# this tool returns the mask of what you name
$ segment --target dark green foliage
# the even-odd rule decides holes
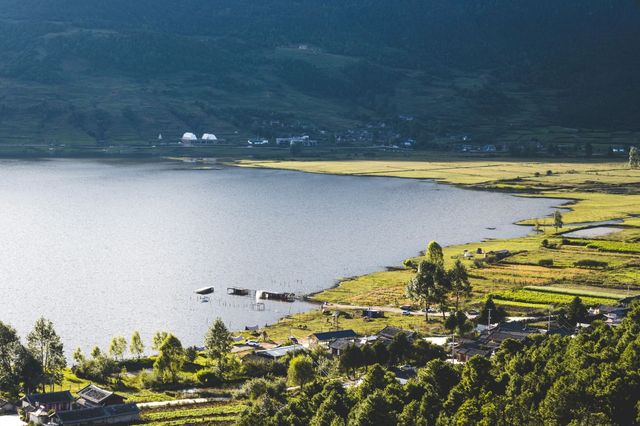
[[[198,354],[197,348],[194,346],[190,346],[185,349],[185,358],[188,362],[192,362],[197,358]]]
[[[578,322],[584,322],[586,318],[587,314],[587,309],[580,298],[581,297],[575,297],[572,301],[568,307],[566,317],[567,322],[574,327]]]
[[[506,318],[507,314],[506,310],[502,307],[497,306],[493,300],[493,298],[490,294],[486,299],[485,303],[481,309],[480,313],[476,320],[480,324],[487,324],[490,316],[490,323],[493,324],[498,323],[502,321]]]
[[[546,267],[550,267],[554,265],[554,263],[553,259],[541,259],[538,261],[538,265],[541,266]]]
[[[462,336],[469,332],[473,329],[473,325],[468,319],[464,311],[458,311],[450,313],[445,322],[445,328],[450,331]]]
[[[382,0],[347,1],[229,0],[137,0],[58,0],[4,0],[0,5],[0,75],[4,80],[0,114],[34,140],[63,139],[73,134],[90,143],[148,142],[162,130],[166,137],[177,138],[183,130],[203,131],[215,126],[269,135],[278,131],[239,111],[238,104],[253,104],[262,116],[295,112],[291,122],[311,118],[338,126],[342,117],[384,119],[408,112],[417,119],[397,127],[424,147],[432,147],[435,133],[453,131],[481,132],[489,121],[496,135],[514,124],[507,119],[518,113],[527,117],[527,128],[543,128],[552,125],[594,129],[638,129],[639,58],[638,3],[595,0],[564,2],[545,0],[540,2],[463,0],[458,2],[409,0],[397,8]],[[413,102],[445,87],[448,94],[440,95],[437,107],[430,111]],[[526,154],[535,143],[511,144],[515,154]],[[459,85],[452,69],[478,84]],[[562,96],[538,96],[551,91]],[[333,115],[338,118],[326,121],[322,115]],[[10,130],[0,135],[6,141]]]
[[[196,373],[196,379],[202,386],[212,387],[220,385],[223,381],[222,377],[221,377],[219,372],[208,369],[204,369],[206,370],[201,370]]]
[[[20,342],[20,340],[14,328],[4,323],[0,322],[0,397],[13,399],[17,399],[21,392],[27,393],[36,390],[42,382],[44,378],[42,364]]]
[[[574,262],[574,266],[578,267],[591,268],[604,268],[608,267],[608,263],[603,261],[599,261],[590,259],[585,259]]]
[[[330,425],[334,416],[340,424],[367,425],[470,425],[474,424],[505,426],[510,425],[640,425],[640,405],[637,398],[640,392],[640,304],[636,304],[623,322],[614,328],[600,322],[572,337],[534,335],[524,341],[505,340],[491,359],[474,356],[461,368],[438,359],[429,362],[404,386],[399,386],[391,374],[379,365],[371,366],[363,377],[361,385],[346,390],[336,381],[321,387],[317,382],[306,386],[300,395],[287,398],[282,395],[259,399],[243,416],[243,424],[297,424]],[[577,311],[582,312],[579,301],[573,301]]]

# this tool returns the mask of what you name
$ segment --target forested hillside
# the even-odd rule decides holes
[[[430,361],[419,373],[417,378],[410,380],[403,386],[397,382],[393,374],[377,364],[369,368],[359,385],[346,389],[338,382],[317,380],[304,385],[296,396],[289,396],[276,386],[256,394],[252,406],[243,415],[240,425],[346,425],[353,426],[376,425],[591,425],[637,425],[640,421],[640,407],[637,396],[640,389],[638,370],[640,363],[640,306],[636,306],[619,327],[613,328],[599,321],[573,337],[532,335],[523,342],[507,339],[490,360],[476,355],[460,368],[438,359]]]
[[[405,115],[417,118],[412,132],[422,143],[458,131],[488,139],[531,128],[543,133],[559,126],[605,132],[640,130],[640,56],[640,5],[635,0],[530,1],[520,0],[409,0],[391,3],[383,0],[326,1],[306,0],[19,0],[4,0],[0,5],[0,142],[128,143],[153,140],[160,132],[173,139],[184,131],[213,131],[229,137],[271,136],[299,131],[338,131],[372,121]]]

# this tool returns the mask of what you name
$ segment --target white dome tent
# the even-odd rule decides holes
[[[193,133],[189,132],[185,132],[187,133],[184,133],[181,139],[181,142],[184,144],[191,144],[198,141],[197,136]]]

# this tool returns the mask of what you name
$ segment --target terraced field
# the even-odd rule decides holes
[[[143,411],[141,416],[142,424],[156,426],[208,425],[220,425],[233,424],[246,407],[245,405],[235,402],[231,402],[227,404],[223,403],[214,403],[206,405],[169,406],[161,408],[152,409]]]

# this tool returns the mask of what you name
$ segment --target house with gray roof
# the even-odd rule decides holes
[[[113,392],[105,390],[92,384],[90,384],[77,392],[78,394],[77,404],[83,407],[88,408],[100,406],[116,405],[123,404],[125,400],[125,398]]]
[[[57,412],[51,416],[50,424],[57,426],[87,426],[117,424],[131,424],[137,422],[140,417],[140,411],[138,407],[134,402],[129,404],[122,404],[79,409],[71,411]]]

